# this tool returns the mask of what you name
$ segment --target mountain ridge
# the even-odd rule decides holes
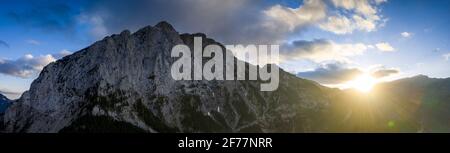
[[[450,79],[436,79],[421,75],[379,84],[373,90],[372,94],[364,94],[325,87],[313,81],[300,78],[292,74],[280,69],[280,82],[278,90],[270,92],[259,91],[260,80],[208,81],[204,80],[190,81],[175,81],[170,76],[170,66],[177,59],[170,56],[171,47],[182,44],[193,48],[193,37],[202,37],[203,48],[210,44],[223,45],[202,33],[188,34],[179,34],[168,22],[161,22],[153,26],[147,26],[132,33],[128,30],[108,36],[77,52],[47,65],[33,82],[28,90],[6,110],[4,117],[5,132],[51,133],[64,132],[106,132],[110,133],[125,132],[186,132],[190,133],[203,132],[450,132],[450,127],[447,123],[450,109]],[[246,70],[254,65],[246,63]],[[203,57],[204,61],[210,59]]]
[[[281,70],[280,77],[287,82],[280,82],[279,92],[259,92],[258,81],[217,81],[176,81],[169,77],[170,64],[176,59],[170,57],[170,49],[177,44],[184,44],[195,36],[202,36],[204,46],[218,43],[202,34],[179,34],[168,22],[160,22],[155,27],[147,26],[131,34],[128,30],[109,36],[83,49],[46,66],[27,92],[8,109],[5,115],[5,132],[98,132],[100,125],[94,126],[84,125],[102,121],[106,125],[121,125],[115,129],[121,130],[133,128],[148,132],[290,132],[300,132],[315,131],[319,129],[314,122],[315,114],[306,111],[315,112],[328,103],[328,97],[321,96],[323,88],[316,84],[296,77]],[[247,67],[254,66],[247,63]]]

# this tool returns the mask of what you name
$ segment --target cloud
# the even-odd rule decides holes
[[[321,0],[306,0],[303,5],[296,8],[284,7],[280,5],[276,5],[265,11],[265,14],[270,18],[272,18],[280,24],[292,31],[299,28],[303,28],[310,25],[318,26],[320,29],[338,34],[349,34],[356,30],[364,31],[368,32],[375,31],[377,27],[382,25],[385,21],[380,17],[377,6],[382,3],[371,3],[367,0],[331,0],[332,6]]]
[[[347,34],[351,33],[356,30],[370,32],[375,31],[379,27],[383,25],[387,21],[381,18],[379,14],[377,5],[381,4],[383,2],[378,2],[372,3],[368,0],[330,0],[335,7],[343,9],[344,11],[336,11],[335,15],[330,15],[327,20],[319,24],[320,28],[326,31],[332,32],[336,34]],[[345,12],[347,13],[341,13]]]
[[[10,47],[9,44],[4,41],[0,40],[0,46],[2,46],[8,48]]]
[[[369,1],[370,0],[332,0],[332,3],[337,7],[343,8],[347,10],[354,11],[359,14],[364,16],[368,18],[373,18],[371,19],[379,18],[377,14],[378,13],[377,10],[376,6],[371,4]]]
[[[398,74],[399,72],[399,70],[393,69],[379,69],[381,70],[376,70],[374,73],[373,71],[371,75],[376,78],[381,78],[389,76],[394,74]]]
[[[56,60],[53,56],[49,54],[47,55],[43,55],[36,57],[30,54],[27,54],[22,57],[16,60],[8,60],[0,59],[0,73],[13,76],[24,78],[28,78],[32,76],[34,74],[42,70],[44,66]]]
[[[379,79],[383,78],[400,73],[398,69],[391,68],[387,68],[383,65],[378,65],[370,67],[366,70],[362,70],[359,68],[350,67],[345,63],[336,62],[338,63],[331,63],[323,64],[319,67],[315,69],[310,71],[306,71],[297,73],[297,76],[300,77],[313,80],[319,83],[327,85],[336,85],[344,83],[352,80],[359,76],[364,74],[368,74],[373,77]]]
[[[352,33],[354,29],[352,21],[346,17],[344,16],[332,16],[327,18],[327,21],[320,24],[319,25],[320,28],[324,30],[332,32],[336,34],[343,34]]]
[[[356,56],[363,54],[367,50],[367,46],[363,43],[349,44],[339,44],[329,40],[321,39],[314,39],[316,40],[308,41],[300,40],[292,42],[293,43],[283,45],[280,51],[280,55],[283,60],[307,59],[318,63],[326,61],[332,61],[347,62],[349,61],[348,57]]]
[[[316,69],[311,71],[301,72],[297,73],[297,76],[304,78],[313,80],[318,82],[322,84],[337,84],[349,81],[353,79],[357,76],[362,74],[363,72],[360,70],[356,68],[348,68],[343,65],[344,64],[338,63],[332,63],[330,64],[326,64]]]
[[[36,45],[40,45],[42,43],[36,40],[30,39],[26,41],[28,44]]]
[[[383,52],[391,52],[396,50],[388,43],[386,42],[380,42],[382,43],[378,43],[375,45],[377,48],[377,49]]]
[[[326,17],[327,10],[324,2],[320,0],[305,0],[304,5],[297,7],[299,8],[294,8],[284,7],[280,5],[276,5],[264,11],[265,15],[271,18],[279,23],[285,24],[291,32],[297,28],[299,28],[316,23]]]
[[[0,92],[0,94],[22,94],[19,92],[17,92],[6,90],[1,89]]]
[[[369,31],[374,31],[381,24],[382,20],[377,9],[377,4],[371,0],[371,3],[365,0],[350,1],[355,6],[349,7],[334,6],[329,0],[306,0],[300,5],[295,7],[283,5],[275,4],[271,2],[256,0],[241,0],[237,1],[215,0],[163,0],[154,1],[138,0],[131,1],[111,0],[99,0],[97,1],[89,1],[83,12],[79,14],[76,20],[78,24],[85,25],[91,28],[90,33],[95,37],[102,37],[109,34],[118,33],[122,30],[127,29],[132,31],[147,25],[153,25],[160,21],[165,20],[174,25],[178,31],[191,33],[202,32],[226,44],[246,44],[251,43],[264,44],[270,44],[284,42],[289,36],[296,35],[310,27],[318,27],[325,30],[339,34],[345,34],[350,33],[355,30]]]
[[[0,89],[0,94],[6,95],[5,96],[9,99],[13,99],[17,98],[21,96],[23,92],[12,91],[5,89]]]
[[[97,1],[90,1],[83,12],[77,18],[78,24],[85,25],[91,28],[90,33],[99,36],[106,34],[118,33],[126,28],[133,31],[148,25],[152,25],[164,20],[172,24],[180,32],[187,32],[192,33],[201,32],[224,43],[261,43],[274,42],[283,38],[287,32],[282,28],[272,26],[264,23],[269,23],[269,19],[265,18],[263,11],[271,5],[259,0],[241,0],[237,1],[209,0],[159,0],[155,1],[141,0],[126,1],[118,0],[99,0]]]
[[[450,58],[450,53],[447,53],[442,55],[447,62]]]
[[[402,32],[401,35],[402,37],[407,38],[408,38],[412,36],[412,33],[406,32]]]

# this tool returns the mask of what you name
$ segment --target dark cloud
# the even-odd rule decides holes
[[[336,84],[345,82],[354,79],[356,75],[357,76],[363,73],[363,72],[356,68],[347,68],[342,65],[343,64],[337,63],[333,63],[329,64],[326,64],[312,71],[301,72],[297,73],[297,76],[304,78],[313,80],[323,84]]]
[[[299,53],[297,52],[302,52],[298,54],[301,54],[305,53],[308,54],[312,54],[320,50],[324,51],[329,49],[326,49],[332,47],[332,43],[330,40],[322,39],[316,39],[311,41],[303,40],[298,40],[291,42],[293,43],[283,45],[283,48],[280,53],[290,55],[288,56],[292,56],[293,54],[297,54]],[[297,50],[297,49],[301,49],[302,50]]]
[[[0,46],[5,46],[3,47],[9,48],[9,44],[4,41],[0,40]]]
[[[372,76],[378,78],[386,77],[391,75],[399,73],[399,71],[394,69],[381,69],[383,70],[378,70],[372,73]]]
[[[319,63],[326,61],[330,61],[347,62],[349,61],[349,57],[360,55],[364,53],[367,49],[366,45],[361,43],[351,44],[339,44],[334,42],[330,40],[322,39],[316,39],[311,41],[303,40],[298,40],[288,44],[283,44],[280,53],[282,60],[286,60],[307,59]]]
[[[46,32],[65,32],[69,34],[75,30],[76,21],[73,14],[77,14],[66,2],[62,1],[56,1],[48,0],[46,1],[34,1],[28,2],[30,6],[30,9],[20,10],[15,10],[8,13],[7,16],[8,17],[19,24],[19,25],[24,26],[27,28],[36,28],[42,30]]]
[[[130,1],[116,0],[99,0],[91,3],[87,9],[80,15],[85,19],[92,18],[93,23],[91,24],[101,30],[106,29],[107,34],[117,33],[125,29],[135,30],[147,25],[153,25],[158,22],[164,20],[172,24],[178,31],[192,33],[199,32],[206,33],[207,35],[225,43],[264,43],[277,41],[284,37],[286,32],[283,27],[275,25],[268,26],[264,24],[267,19],[262,11],[272,6],[266,2],[258,0],[163,0],[155,0],[151,1],[143,0],[134,0]]]

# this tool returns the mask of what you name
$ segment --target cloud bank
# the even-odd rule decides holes
[[[40,72],[44,67],[50,63],[55,61],[58,59],[71,54],[72,53],[66,50],[64,50],[56,54],[50,54],[38,56],[36,57],[30,54],[27,54],[20,58],[15,60],[1,59],[0,60],[0,73],[7,75],[14,76],[22,78],[28,78]]]
[[[138,0],[129,1],[113,0],[100,0],[98,1],[91,1],[83,11],[78,16],[76,21],[81,24],[85,24],[91,27],[90,34],[96,37],[101,37],[113,33],[117,33],[124,29],[135,30],[146,25],[152,25],[162,20],[166,20],[175,25],[177,29],[183,32],[203,32],[220,41],[226,43],[275,43],[284,41],[289,36],[300,32],[310,27],[318,27],[323,30],[339,34],[346,34],[351,33],[355,30],[369,32],[374,31],[383,24],[385,20],[380,14],[378,6],[386,1],[370,0],[306,0],[299,6],[286,6],[265,1],[255,0],[241,0],[237,1],[217,0],[158,0],[154,1]]]
[[[16,60],[0,60],[0,73],[4,74],[23,78],[27,78],[38,72],[43,69],[43,67],[51,62],[55,61],[55,58],[51,55],[46,55],[35,57],[31,54],[27,54],[22,57]]]
[[[342,65],[338,63],[334,63],[330,64],[326,64],[316,69],[311,71],[301,72],[297,73],[297,76],[304,78],[313,80],[318,82],[322,84],[338,84],[344,82],[349,81],[353,79],[357,76],[363,73],[362,71],[356,68],[347,68]]]
[[[332,85],[341,84],[352,80],[363,74],[367,74],[375,78],[379,79],[394,75],[400,73],[399,69],[388,68],[381,66],[374,67],[369,70],[365,71],[361,70],[362,69],[349,67],[344,63],[327,63],[329,64],[324,64],[320,66],[320,67],[310,71],[306,71],[297,73],[297,76],[308,79],[316,81],[322,84]]]
[[[283,45],[284,47],[280,50],[281,59],[286,60],[290,60],[307,59],[319,63],[329,61],[349,62],[348,56],[349,57],[357,56],[363,54],[367,50],[367,46],[361,43],[353,44],[339,44],[329,40],[321,39],[314,39],[316,40],[309,41],[301,40],[295,41],[291,43]]]

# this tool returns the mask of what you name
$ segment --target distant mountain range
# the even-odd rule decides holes
[[[338,92],[335,97],[327,115],[329,119],[326,123],[326,127],[331,127],[331,131],[340,132],[450,132],[450,78],[443,79],[431,78],[423,75],[419,75],[414,77],[397,80],[390,82],[382,83],[375,86],[371,94],[359,94],[354,91],[349,90]]]
[[[5,110],[10,106],[11,102],[7,97],[1,94],[0,95],[0,129],[4,128],[3,127],[3,118]]]
[[[10,100],[5,96],[1,94],[0,95],[0,114],[3,114],[8,106],[9,106],[10,102]]]
[[[372,94],[362,94],[349,90],[343,91],[322,86],[315,82],[297,77],[280,69],[280,84],[278,90],[270,92],[260,92],[259,87],[260,81],[241,80],[231,81],[175,81],[170,76],[170,68],[175,59],[170,56],[171,48],[178,44],[185,44],[193,48],[193,37],[202,37],[204,46],[211,44],[221,44],[203,34],[179,34],[168,22],[161,22],[154,26],[147,26],[134,33],[127,31],[107,37],[73,54],[46,66],[38,77],[31,85],[30,90],[26,92],[7,109],[4,118],[4,132],[443,132],[450,132],[449,120],[450,100],[450,79],[434,79],[423,76],[408,78],[378,85]],[[255,66],[246,63],[247,68]]]

